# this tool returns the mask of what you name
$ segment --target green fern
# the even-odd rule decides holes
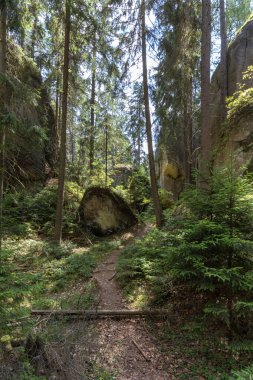
[[[239,371],[232,371],[232,377],[231,375],[230,380],[253,380],[253,365],[250,365],[250,366]]]

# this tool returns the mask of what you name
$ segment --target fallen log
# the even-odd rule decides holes
[[[171,317],[170,311],[164,310],[129,310],[123,309],[125,310],[31,310],[31,316],[37,316],[39,315],[44,316],[46,315],[50,317],[58,316],[75,317],[88,318],[86,319],[93,318],[125,318],[146,317],[150,316],[155,317]]]

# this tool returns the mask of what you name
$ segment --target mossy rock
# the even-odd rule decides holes
[[[80,205],[79,212],[80,223],[87,229],[96,235],[100,236],[108,235],[125,229],[132,226],[137,223],[137,219],[130,207],[123,198],[108,188],[96,187],[90,187],[85,193]]]

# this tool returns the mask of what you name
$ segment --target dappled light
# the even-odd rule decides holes
[[[253,378],[253,39],[253,2],[249,0],[109,0],[92,1],[76,0],[0,0],[0,380],[249,380]]]

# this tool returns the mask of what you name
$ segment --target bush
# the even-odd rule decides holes
[[[24,314],[24,309],[21,304],[28,290],[27,283],[30,277],[28,274],[24,274],[17,269],[15,263],[13,259],[13,251],[1,249],[0,252],[0,317],[0,335],[3,330],[6,335],[7,327],[7,322],[20,316]],[[10,328],[12,331],[13,333],[13,328]]]
[[[208,314],[220,318],[228,324],[230,330],[238,330],[240,320],[248,321],[253,309],[252,297],[253,293],[253,274],[252,270],[253,252],[252,230],[253,220],[252,182],[246,177],[238,176],[234,169],[230,167],[215,172],[211,178],[209,188],[192,189],[185,193],[184,198],[186,203],[199,219],[195,221],[184,232],[184,241],[174,250],[169,263],[174,278],[184,282],[197,291],[207,293],[210,302],[204,310]]]
[[[34,193],[24,191],[7,194],[4,200],[4,216],[3,224],[5,237],[13,235],[20,236],[28,236],[34,233],[39,233],[50,236],[53,233],[55,221],[55,215],[57,199],[57,186],[47,186]],[[71,182],[67,182],[65,196],[63,222],[63,234],[70,235],[75,233],[76,223],[76,213],[83,193],[78,185]]]
[[[251,180],[246,177],[240,176],[230,168],[225,168],[214,173],[209,188],[192,188],[185,192],[182,201],[182,206],[166,213],[168,218],[165,231],[153,231],[133,247],[128,248],[125,254],[121,257],[119,262],[118,277],[121,283],[128,291],[132,292],[143,282],[159,302],[165,302],[170,294],[172,283],[175,290],[181,286],[190,293],[201,295],[206,315],[211,316],[224,322],[228,325],[230,331],[249,334],[252,329],[253,293],[253,273],[252,269],[253,255],[253,238],[252,234],[253,218],[253,192]],[[183,213],[183,217],[180,216],[180,209]]]
[[[151,194],[151,190],[149,178],[143,167],[142,167],[137,171],[135,171],[132,175],[129,180],[129,186],[130,198],[132,206],[138,210],[140,212],[144,211],[147,206],[149,205],[150,201]]]

